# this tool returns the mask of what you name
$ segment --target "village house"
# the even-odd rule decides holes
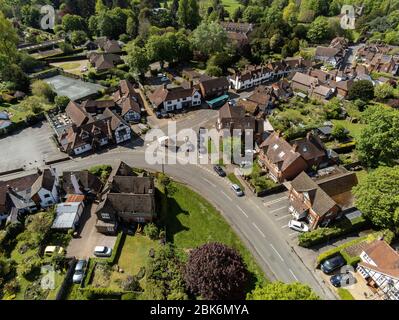
[[[96,150],[106,145],[113,143],[119,144],[126,141],[130,141],[131,137],[131,129],[127,123],[118,115],[107,108],[103,113],[94,117],[85,111],[80,105],[75,102],[70,102],[66,109],[66,113],[72,122],[71,126],[66,128],[59,136],[59,141],[63,151],[71,155],[78,155],[92,150]]]
[[[259,85],[268,81],[275,80],[282,77],[285,77],[296,71],[305,71],[311,66],[311,62],[300,58],[288,58],[282,61],[272,62],[265,65],[253,66],[254,65],[247,66],[244,70],[240,72],[236,72],[233,76],[228,79],[231,85],[231,88],[237,92],[251,88]]]
[[[114,68],[118,64],[119,64],[123,62],[120,56],[112,53],[107,53],[89,52],[88,57],[90,64],[94,67],[97,72],[105,71]]]
[[[298,91],[302,92],[306,94],[310,97],[317,99],[323,102],[333,97],[335,93],[335,88],[330,87],[328,84],[324,85],[318,78],[307,74],[297,72],[292,79],[292,88],[294,91]]]
[[[320,226],[326,226],[336,219],[342,216],[345,211],[354,208],[354,200],[351,189],[358,184],[356,173],[348,171],[341,167],[334,167],[333,170],[326,169],[320,170],[321,174],[312,179],[303,171],[297,177],[291,181],[286,183],[289,193],[290,206],[289,209],[295,219],[300,220],[304,219],[309,225],[310,229],[315,229]]]
[[[99,178],[95,175],[86,170],[81,171],[64,171],[62,177],[62,188],[65,195],[69,195],[73,194],[78,195],[83,195],[89,198],[93,199],[97,197],[97,194],[101,192],[103,184]]]
[[[101,50],[107,53],[121,53],[122,51],[121,47],[121,43],[115,40],[111,40],[106,38],[107,37],[99,37],[94,41],[98,46]]]
[[[163,85],[158,88],[151,94],[148,97],[154,109],[161,111],[170,112],[181,109],[193,107],[201,105],[201,94],[196,88],[191,86],[187,90],[181,87],[170,89],[167,88],[167,85]]]
[[[249,34],[253,31],[253,24],[236,22],[222,21],[220,23],[223,29],[226,31],[229,41],[235,45],[236,47],[241,48],[249,44],[249,37],[248,39]]]
[[[126,122],[139,122],[141,119],[142,109],[144,109],[144,104],[141,95],[136,91],[131,83],[126,80],[121,80],[118,88],[116,92],[114,92],[112,96],[113,100],[117,105],[120,109],[119,113]]]
[[[377,240],[371,243],[364,249],[360,255],[361,262],[358,262],[357,271],[365,280],[368,286],[384,294],[387,299],[394,300],[399,300],[399,254],[387,243],[382,238],[381,240]]]
[[[371,45],[366,45],[357,51],[356,59],[366,67],[369,72],[377,72],[390,74],[394,76],[399,75],[399,57],[389,54],[392,48],[392,47],[386,45],[378,44],[369,44]]]
[[[51,168],[42,171],[38,169],[37,173],[6,181],[0,181],[0,221],[8,218],[12,214],[14,220],[20,215],[31,213],[35,212],[41,208],[47,208],[55,204],[59,201],[59,180],[55,170]]]
[[[282,182],[293,179],[300,173],[309,169],[320,168],[325,167],[332,163],[334,163],[338,160],[332,151],[326,149],[318,136],[310,131],[305,138],[294,140],[291,144],[284,139],[278,132],[274,132],[264,141],[259,145],[259,163],[268,173],[271,178],[277,182]]]
[[[226,77],[221,77],[217,78],[214,78],[202,80],[199,83],[199,87],[202,97],[206,100],[210,100],[224,95],[228,92],[230,84]]]
[[[130,223],[138,222],[142,223],[151,221],[156,218],[155,189],[154,182],[154,178],[150,176],[139,176],[133,175],[133,169],[126,164],[121,162],[116,169],[111,174],[106,186],[105,186],[98,205],[96,209],[97,219],[96,228],[98,232],[114,234],[115,233],[119,222]]]
[[[236,105],[240,105],[244,107],[247,113],[260,118],[263,118],[270,113],[272,108],[273,108],[275,103],[278,99],[273,88],[260,85],[262,86],[257,87],[251,95],[244,99],[239,99]]]
[[[345,39],[341,37],[337,37],[332,40],[329,47],[319,46],[316,48],[315,56],[315,60],[323,62],[329,64],[335,68],[339,67],[339,66],[347,54],[348,50],[348,44]]]

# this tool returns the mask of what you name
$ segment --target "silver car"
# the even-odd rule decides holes
[[[78,284],[82,282],[85,271],[86,266],[87,264],[86,260],[79,260],[76,265],[72,280],[73,282]]]
[[[105,246],[96,246],[94,250],[94,255],[97,257],[110,257],[112,254],[112,249]]]
[[[241,189],[237,184],[233,184],[231,187],[235,193],[238,197],[244,196],[244,192]]]

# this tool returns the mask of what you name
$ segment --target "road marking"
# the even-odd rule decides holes
[[[262,236],[262,237],[266,238],[265,234],[261,231],[259,227],[254,223],[251,224],[258,230],[258,231]]]
[[[293,232],[289,234],[289,236],[296,235],[297,235],[297,232]]]
[[[214,187],[215,187],[217,186],[208,180],[209,179],[203,178],[203,180],[204,180],[208,183]]]
[[[289,269],[290,272],[296,281],[300,281],[299,280],[291,269]]]
[[[288,227],[288,225],[285,225],[281,227],[283,229]]]
[[[240,206],[236,205],[239,210],[246,216],[247,219],[248,217],[248,216],[245,212]]]
[[[279,221],[284,219],[290,216],[293,216],[291,214],[287,214],[287,215],[282,216],[276,219],[276,221]]]
[[[222,194],[230,200],[232,201],[232,199],[223,191],[221,191]]]
[[[277,203],[283,200],[285,200],[288,198],[285,196],[283,197],[269,201],[270,202],[264,202],[264,204],[265,206]]]
[[[277,209],[273,209],[275,210],[270,211],[270,213],[273,213],[281,210],[287,208],[287,206],[284,206]]]
[[[281,260],[283,263],[284,261],[284,259],[282,257],[272,244],[270,244],[271,247],[275,252]]]

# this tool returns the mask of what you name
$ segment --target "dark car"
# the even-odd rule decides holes
[[[329,274],[333,272],[335,270],[345,265],[346,263],[342,256],[340,255],[338,255],[326,260],[321,263],[321,269],[325,274]]]
[[[335,287],[339,287],[349,285],[352,283],[354,283],[354,277],[349,273],[342,273],[344,274],[339,274],[333,275],[330,279],[331,284]]]
[[[213,168],[216,173],[221,177],[226,177],[226,173],[225,172],[219,165],[215,165]]]
[[[158,111],[156,111],[155,114],[158,119],[161,119],[162,117],[162,113]]]

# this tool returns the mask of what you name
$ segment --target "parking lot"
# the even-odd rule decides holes
[[[289,206],[290,206],[287,192],[283,192],[274,195],[268,196],[263,200],[263,204],[266,208],[265,213],[271,216],[277,226],[281,228],[281,232],[290,240],[296,239],[300,232],[290,229],[288,226],[288,222],[294,218],[288,210]]]
[[[66,155],[59,151],[55,143],[51,139],[53,131],[47,122],[42,122],[38,124],[1,139],[0,140],[0,154],[2,155],[0,158],[0,172],[21,168],[31,169],[43,165],[45,160],[51,157],[64,156]]]

